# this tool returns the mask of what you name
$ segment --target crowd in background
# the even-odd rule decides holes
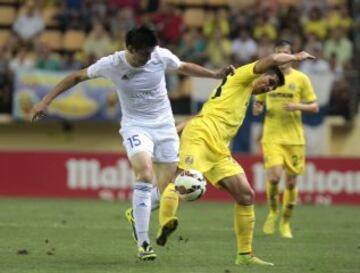
[[[0,50],[0,112],[11,112],[11,98],[13,75],[18,68],[55,70],[71,70],[85,67],[102,57],[116,51],[125,49],[125,33],[138,24],[147,24],[157,31],[161,45],[170,49],[183,60],[197,63],[212,68],[218,68],[229,63],[238,66],[267,55],[273,52],[275,42],[281,38],[292,42],[294,51],[306,50],[318,58],[314,61],[304,62],[299,69],[309,74],[320,71],[334,73],[336,80],[330,100],[330,112],[343,115],[347,119],[351,119],[353,111],[347,107],[352,99],[351,80],[347,77],[352,77],[358,68],[354,57],[356,37],[355,33],[360,30],[360,15],[351,15],[349,7],[355,9],[360,7],[351,7],[347,1],[280,1],[275,0],[263,1],[233,1],[231,6],[210,6],[206,5],[190,6],[180,3],[171,5],[171,1],[151,0],[77,0],[51,1],[23,1],[18,7],[18,15],[11,27],[12,35]],[[73,29],[84,31],[86,38],[79,51],[54,50],[39,38],[41,33],[47,29],[41,10],[47,6],[55,6],[57,11],[52,18],[56,23],[50,27],[63,32]],[[173,100],[190,96],[191,87],[187,78],[175,75],[168,75],[167,82],[170,96]],[[187,8],[204,8],[205,17],[201,25],[193,25],[184,19],[184,14]],[[297,2],[296,5],[285,5],[280,2]]]

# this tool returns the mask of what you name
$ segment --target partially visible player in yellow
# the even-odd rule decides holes
[[[284,172],[285,172],[285,188],[283,196],[283,205],[280,222],[279,229],[281,236],[287,238],[293,237],[290,227],[289,222],[294,206],[296,203],[298,192],[296,185],[296,177],[303,173],[305,162],[305,143],[301,117],[302,112],[316,113],[319,109],[316,96],[310,81],[304,73],[292,68],[290,63],[279,67],[285,77],[285,84],[271,92],[257,96],[253,108],[254,115],[260,114],[263,110],[265,104],[266,106],[266,113],[262,137],[261,141],[267,180],[266,185],[266,193],[269,212],[262,231],[266,234],[273,234],[275,230],[275,226],[280,215],[279,208],[279,183]],[[291,54],[292,48],[289,42],[282,40],[277,43],[275,49],[275,53],[282,53]]]
[[[237,254],[235,263],[239,265],[246,264],[273,265],[260,259],[253,255],[252,244],[255,217],[254,212],[254,192],[250,185],[242,168],[233,158],[229,146],[230,142],[236,134],[243,121],[252,95],[268,92],[284,84],[284,77],[278,66],[290,63],[294,61],[300,61],[314,57],[304,51],[296,54],[276,53],[236,69],[234,75],[228,75],[217,88],[215,88],[200,113],[187,123],[182,133],[180,143],[180,160],[178,166],[178,173],[183,170],[194,169],[199,171],[216,187],[227,191],[235,199],[234,228],[237,241]],[[162,239],[160,243],[166,242],[166,237],[174,230],[166,224],[177,222],[176,213],[178,199],[172,184],[163,192],[160,204],[160,230],[158,239]]]

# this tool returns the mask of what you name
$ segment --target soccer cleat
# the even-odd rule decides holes
[[[235,263],[237,265],[252,265],[252,264],[256,265],[273,266],[274,266],[274,264],[269,262],[264,261],[257,257],[252,254],[246,254],[244,255],[238,254],[236,258]]]
[[[144,241],[141,247],[139,247],[138,252],[138,258],[143,261],[146,261],[155,260],[157,256],[154,251],[152,247],[147,243],[149,242]]]
[[[156,242],[159,246],[165,246],[165,245],[170,234],[172,234],[176,229],[178,225],[178,221],[177,217],[173,217],[165,224],[161,227],[160,228],[157,235]]]
[[[134,218],[133,214],[133,210],[132,208],[128,208],[125,212],[125,217],[128,223],[131,225],[132,229],[132,236],[135,242],[137,242],[137,236],[136,231]]]
[[[291,230],[290,225],[287,221],[287,223],[285,223],[282,221],[281,220],[279,227],[279,229],[280,233],[283,238],[287,238],[289,239],[293,238],[293,236]]]
[[[275,231],[275,226],[278,215],[274,213],[269,213],[263,227],[263,231],[265,234],[270,235],[274,233]]]

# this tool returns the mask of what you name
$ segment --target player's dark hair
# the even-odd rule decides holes
[[[126,37],[126,47],[130,46],[134,48],[135,49],[143,49],[145,48],[154,47],[158,45],[158,41],[155,33],[149,28],[145,26],[142,26],[134,28],[127,32]]]
[[[280,68],[276,66],[272,66],[272,67],[268,69],[265,73],[267,75],[276,75],[278,79],[277,87],[283,86],[285,84],[285,80],[284,75],[280,69]]]
[[[282,40],[277,41],[275,44],[275,48],[281,48],[287,46],[289,46],[291,53],[293,50],[293,46],[291,42],[287,40],[282,39]]]

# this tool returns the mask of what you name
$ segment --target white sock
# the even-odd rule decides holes
[[[142,245],[144,241],[150,243],[148,234],[150,218],[151,210],[151,192],[152,186],[150,183],[136,182],[134,187],[132,204],[133,206],[133,213],[138,241],[138,246]]]
[[[157,186],[153,186],[152,190],[151,191],[151,211],[157,210],[159,208],[160,204],[160,195],[159,188]]]

